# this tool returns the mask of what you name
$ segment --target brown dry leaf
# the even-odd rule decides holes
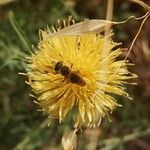
[[[65,133],[64,134],[62,138],[62,145],[64,149],[65,150],[76,150],[77,146],[77,139],[76,130],[72,131],[69,131]]]

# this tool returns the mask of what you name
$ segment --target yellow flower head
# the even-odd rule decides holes
[[[117,95],[129,97],[125,91],[125,87],[123,85],[127,79],[134,77],[127,69],[128,62],[124,60],[117,60],[117,58],[122,52],[120,48],[113,50],[118,44],[113,42],[110,38],[103,36],[99,34],[90,33],[78,35],[49,36],[47,32],[42,32],[43,39],[40,40],[38,47],[34,54],[31,55],[30,59],[28,75],[29,77],[29,83],[33,90],[37,96],[37,101],[42,111],[46,113],[51,118],[58,118],[60,122],[66,118],[69,113],[73,110],[76,124],[80,126],[82,125],[94,127],[100,124],[101,118],[113,111],[119,105],[116,100],[116,99],[111,96],[115,94]]]

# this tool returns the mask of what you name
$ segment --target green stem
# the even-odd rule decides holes
[[[25,48],[25,49],[29,50],[31,48],[29,43],[28,43],[22,30],[15,20],[12,13],[10,13],[9,18],[11,24],[16,33],[20,39],[23,44]]]

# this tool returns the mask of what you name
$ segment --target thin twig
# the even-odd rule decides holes
[[[125,58],[125,60],[126,60],[130,53],[137,38],[140,33],[143,26],[145,22],[150,15],[150,13],[148,13],[148,14],[144,19],[141,24],[139,29],[135,37],[132,42],[128,52]]]
[[[138,4],[139,5],[140,5],[146,10],[150,12],[150,6],[149,6],[142,1],[140,0],[130,0],[130,1]]]

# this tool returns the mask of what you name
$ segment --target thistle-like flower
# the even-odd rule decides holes
[[[28,65],[29,67],[27,74],[28,74],[29,80],[28,84],[31,86],[37,97],[37,102],[43,112],[47,114],[51,118],[57,118],[61,123],[73,109],[74,116],[73,114],[77,127],[78,126],[86,125],[84,126],[94,127],[99,125],[102,118],[103,117],[113,111],[117,107],[115,106],[120,106],[117,101],[112,95],[116,95],[129,97],[125,90],[124,84],[127,83],[127,80],[136,76],[127,70],[127,66],[130,65],[126,60],[118,60],[117,58],[121,55],[122,51],[120,48],[115,48],[118,44],[112,41],[110,38],[102,36],[103,35],[92,33],[85,33],[77,35],[50,36],[49,33],[43,31],[37,48],[34,53],[30,56]]]

